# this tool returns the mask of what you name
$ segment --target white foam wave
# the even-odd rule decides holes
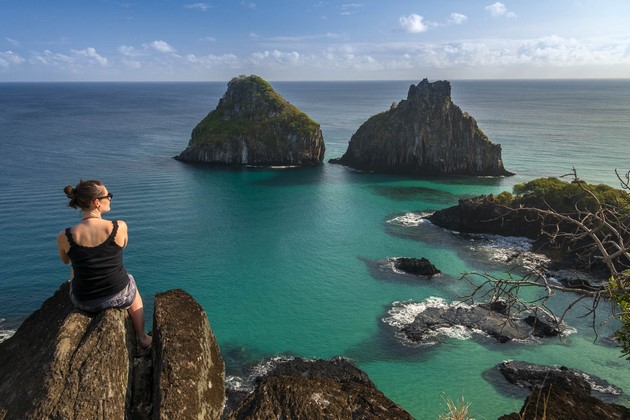
[[[226,377],[225,384],[228,389],[239,391],[246,391],[248,392],[254,390],[250,383],[249,383],[244,379],[238,376],[231,375]]]
[[[531,252],[533,240],[523,237],[504,236],[494,235],[482,235],[474,234],[470,240],[469,249],[485,254],[490,261],[498,262],[508,264],[514,264],[522,266],[530,270],[536,270],[549,264],[550,259],[541,254]]]
[[[417,213],[409,212],[403,215],[395,217],[387,221],[387,223],[393,224],[405,227],[409,227],[418,226],[423,223],[427,223],[429,221],[425,218],[433,213],[431,212],[427,212]]]
[[[13,330],[0,330],[0,343],[8,339],[14,335],[15,331]]]
[[[265,360],[252,368],[251,376],[252,380],[254,378],[261,377],[272,371],[278,364],[285,362],[294,360],[296,358],[289,356],[277,356]]]
[[[382,319],[383,322],[393,327],[400,328],[412,323],[419,314],[423,312],[428,308],[440,308],[445,309],[451,307],[469,308],[472,306],[456,301],[449,304],[442,298],[432,296],[421,302],[411,301],[407,301],[403,302],[397,301],[392,304],[392,308],[388,312],[388,316]]]
[[[598,383],[597,381],[585,372],[580,372],[580,376],[584,378],[591,387],[591,389],[597,392],[604,394],[621,395],[622,391],[621,389],[610,384],[606,384],[608,385]]]

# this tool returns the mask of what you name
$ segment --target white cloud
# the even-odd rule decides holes
[[[208,36],[207,37],[201,38],[200,41],[203,42],[208,42],[213,43],[217,41],[218,40],[214,37]]]
[[[4,52],[0,52],[0,67],[7,68],[11,65],[17,65],[25,62],[25,59],[20,56],[12,51],[10,50]]]
[[[493,17],[497,17],[504,16],[511,18],[516,17],[516,14],[512,12],[507,10],[506,6],[502,3],[500,2],[496,2],[492,4],[485,7],[485,11],[486,9]]]
[[[16,40],[8,37],[5,37],[6,41],[12,46],[15,47],[19,47],[21,46],[19,41]]]
[[[459,13],[458,13],[455,12],[450,15],[450,23],[458,24],[462,24],[467,21],[468,17],[466,15]]]
[[[156,40],[149,44],[150,47],[162,53],[175,53],[176,51],[173,47],[166,42],[161,40]]]
[[[106,66],[108,63],[108,59],[100,55],[96,52],[95,48],[91,47],[89,47],[83,50],[70,50],[77,56],[82,56],[87,57],[92,59],[101,65]]]
[[[142,68],[142,64],[140,61],[134,60],[130,60],[124,59],[123,58],[122,63],[129,68],[136,70]]]
[[[297,64],[300,60],[300,54],[294,51],[288,52],[282,52],[276,49],[268,51],[255,52],[251,54],[251,61],[255,64],[274,64],[293,65]]]
[[[358,11],[363,5],[358,3],[346,3],[339,6],[341,16],[342,15],[349,15],[356,14]]]
[[[206,68],[226,67],[229,68],[240,68],[241,64],[239,59],[236,55],[232,54],[214,55],[197,56],[194,54],[186,54],[183,58],[186,62],[195,65],[200,65]]]
[[[198,9],[204,12],[205,12],[211,8],[213,6],[208,3],[193,3],[195,4],[190,4],[184,5],[185,8],[190,9]]]
[[[135,48],[131,46],[124,45],[120,45],[117,50],[124,56],[130,57],[134,57],[141,56],[142,52],[139,51]]]
[[[256,4],[252,2],[241,1],[241,5],[244,7],[251,9],[256,9]]]
[[[416,14],[412,14],[406,17],[404,16],[399,18],[400,25],[404,28],[407,32],[414,33],[426,32],[429,28],[428,24],[425,23],[423,17]]]

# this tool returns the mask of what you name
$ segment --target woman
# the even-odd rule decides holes
[[[103,214],[110,211],[110,204],[113,196],[100,181],[91,180],[85,181],[81,180],[75,188],[69,185],[63,189],[69,200],[68,207],[81,209],[82,215],[81,221],[75,225],[60,232],[57,237],[60,258],[64,264],[72,263],[70,297],[76,308],[90,312],[95,312],[109,308],[120,308],[127,309],[132,321],[141,348],[149,348],[153,338],[144,332],[145,326],[143,304],[133,277],[127,273],[123,263],[123,250],[128,242],[127,225],[123,220],[109,221],[102,218]]]

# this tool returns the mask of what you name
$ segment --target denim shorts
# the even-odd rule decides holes
[[[129,308],[135,299],[137,291],[136,283],[132,275],[128,274],[129,278],[129,282],[126,288],[116,294],[111,296],[84,301],[77,300],[72,291],[72,284],[70,281],[70,298],[75,307],[86,312],[96,312],[110,308],[118,308],[125,309]]]

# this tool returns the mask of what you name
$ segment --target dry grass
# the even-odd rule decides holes
[[[462,395],[458,401],[453,401],[450,397],[446,396],[442,396],[443,400],[443,411],[445,411],[438,416],[438,420],[475,420],[469,416],[469,411],[470,403],[466,403]]]

